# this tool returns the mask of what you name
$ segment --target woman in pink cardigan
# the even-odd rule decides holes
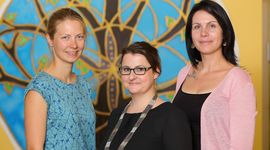
[[[242,69],[238,66],[234,50],[235,34],[231,23],[224,9],[217,3],[209,0],[205,0],[194,5],[188,17],[185,36],[186,36],[186,45],[191,64],[183,68],[179,73],[177,81],[176,93],[174,99],[173,104],[177,106],[186,113],[189,119],[193,137],[193,150],[251,150],[253,146],[255,124],[256,108],[256,100],[253,85],[249,75]]]

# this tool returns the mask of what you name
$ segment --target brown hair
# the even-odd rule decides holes
[[[151,66],[154,72],[158,73],[160,76],[161,72],[161,63],[160,58],[158,52],[158,50],[154,47],[149,44],[150,43],[144,42],[135,42],[122,50],[122,55],[120,61],[120,65],[122,65],[122,62],[124,55],[129,53],[134,54],[140,54],[144,56],[147,60]]]
[[[47,33],[51,39],[53,39],[56,32],[56,28],[59,23],[68,19],[75,20],[79,20],[77,21],[81,22],[84,27],[84,32],[86,32],[86,26],[84,22],[82,17],[75,11],[70,8],[63,8],[54,12],[50,17],[48,21],[47,28]]]

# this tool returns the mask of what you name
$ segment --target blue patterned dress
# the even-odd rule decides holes
[[[28,91],[32,90],[36,91],[42,95],[45,100],[47,104],[47,115],[46,138],[44,148],[50,150],[60,150],[64,149],[73,150],[95,150],[95,126],[96,118],[94,109],[92,103],[91,96],[91,92],[92,88],[89,82],[81,76],[77,76],[76,83],[72,84],[68,84],[63,82],[44,72],[40,72],[28,85],[25,91],[25,95]]]

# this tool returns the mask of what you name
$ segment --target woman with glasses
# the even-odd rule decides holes
[[[187,150],[191,150],[191,135],[189,126],[186,117],[183,113],[170,103],[165,101],[158,97],[156,89],[156,80],[161,73],[161,68],[160,61],[157,49],[156,49],[146,42],[137,42],[123,49],[120,64],[119,72],[121,75],[123,85],[129,92],[131,96],[131,101],[124,105],[114,110],[109,118],[107,132],[104,141],[101,145],[101,149],[110,150],[123,150],[121,149],[130,150],[181,150],[179,149]]]

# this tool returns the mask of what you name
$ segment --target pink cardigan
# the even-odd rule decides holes
[[[202,107],[201,112],[201,150],[252,150],[254,137],[256,109],[256,99],[254,90],[252,82],[249,76],[245,71],[238,67],[233,67],[227,74],[223,80],[211,93],[205,101]],[[176,94],[180,87],[187,75],[192,65],[187,65],[180,71],[177,79]]]

